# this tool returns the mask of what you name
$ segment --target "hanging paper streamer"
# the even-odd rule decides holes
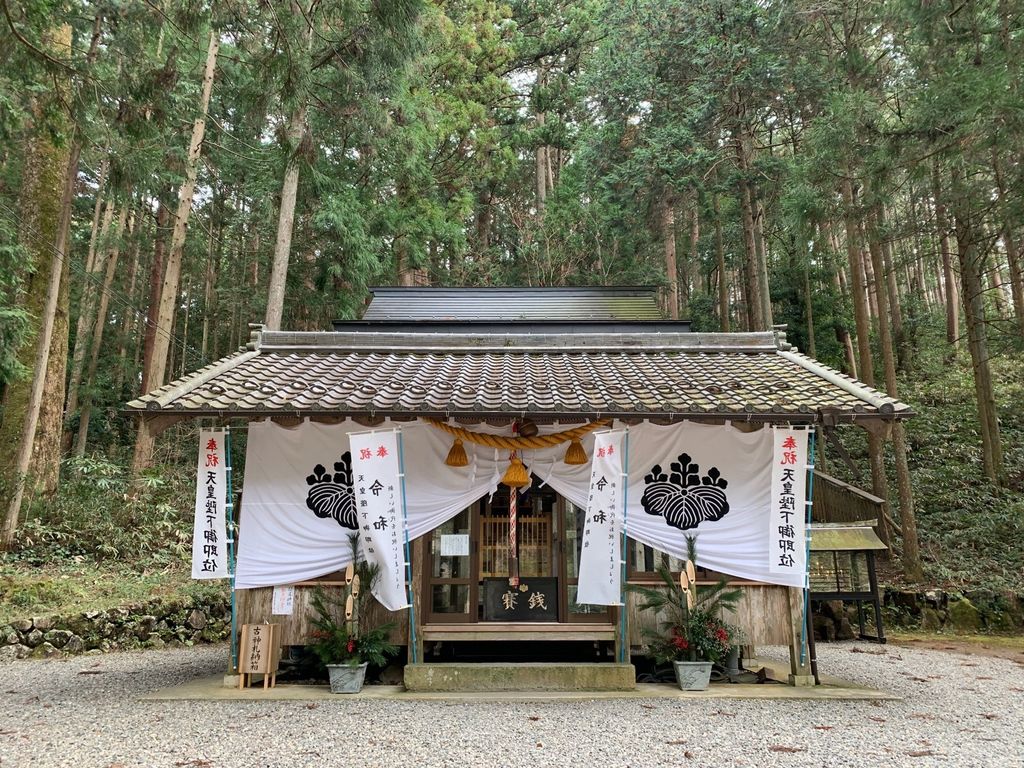
[[[409,606],[405,580],[406,564],[403,550],[405,516],[402,502],[401,481],[398,453],[398,433],[394,430],[350,434],[351,459],[354,499],[361,543],[361,551],[368,563],[380,566],[379,576],[371,590],[380,603],[389,610],[398,610]]]
[[[202,430],[200,434],[192,554],[192,579],[215,579],[228,577],[227,554],[227,542],[225,516],[226,488],[224,433],[220,431]]]
[[[786,573],[795,575],[806,573],[806,479],[808,459],[808,442],[806,430],[800,430],[779,428],[773,430],[773,451],[770,508],[768,533],[769,569],[771,573]]]
[[[606,605],[621,605],[621,548],[623,519],[622,444],[625,431],[598,433],[595,439],[585,524],[580,561],[577,602],[581,604]]]

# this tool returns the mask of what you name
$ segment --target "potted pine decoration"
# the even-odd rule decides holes
[[[725,659],[734,645],[740,644],[740,631],[720,618],[722,611],[733,611],[742,595],[742,590],[729,588],[725,578],[716,584],[698,586],[696,582],[696,537],[687,537],[688,557],[677,581],[666,566],[659,567],[658,572],[664,584],[654,588],[633,585],[629,587],[643,596],[642,610],[653,610],[660,618],[659,630],[646,630],[649,655],[659,664],[672,662],[679,687],[683,690],[705,690],[708,686],[713,665]]]
[[[388,640],[394,623],[368,627],[362,617],[370,596],[369,586],[377,580],[379,568],[364,561],[356,567],[350,563],[346,572],[345,583],[339,598],[332,598],[319,588],[314,592],[312,603],[318,615],[312,620],[314,625],[312,650],[327,669],[332,693],[358,693],[362,688],[368,665],[384,666],[398,648]],[[336,619],[336,615],[344,615],[342,622]]]

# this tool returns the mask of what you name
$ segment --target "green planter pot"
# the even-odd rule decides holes
[[[358,693],[362,688],[368,663],[363,663],[359,665],[326,665],[329,673],[331,693]]]
[[[698,661],[694,662],[682,661],[673,661],[676,678],[680,689],[687,691],[705,690],[708,688],[713,664],[709,661]]]

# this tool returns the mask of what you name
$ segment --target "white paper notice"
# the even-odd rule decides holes
[[[778,428],[773,431],[773,451],[769,527],[767,532],[769,541],[769,568],[772,573],[806,574],[806,482],[808,459],[808,430]]]
[[[292,615],[294,607],[294,598],[295,590],[294,586],[274,586],[272,596],[272,615]]]
[[[409,606],[406,584],[406,564],[404,554],[404,521],[398,453],[398,433],[394,430],[349,434],[350,441],[355,498],[362,552],[368,563],[379,565],[380,573],[372,592],[385,608],[395,611]]]
[[[590,487],[580,561],[577,602],[581,604],[606,605],[618,605],[622,603],[621,587],[622,539],[624,487],[623,481],[622,442],[626,433],[620,431],[595,434]]]
[[[468,534],[441,534],[440,541],[441,556],[469,556],[470,538]]]
[[[192,554],[192,579],[215,579],[228,577],[226,522],[225,514],[226,494],[225,451],[224,445],[225,433],[221,431],[202,430],[200,434]]]

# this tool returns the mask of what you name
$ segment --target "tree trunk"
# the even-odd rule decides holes
[[[910,364],[910,354],[902,317],[902,310],[896,278],[896,272],[893,266],[892,243],[888,237],[882,236],[878,245],[881,252],[881,265],[875,264],[875,271],[885,284],[886,301],[879,300],[880,318],[884,318],[891,323],[892,339],[897,355],[897,369],[904,372]],[[882,229],[884,210],[878,207],[875,213],[879,218],[875,226]],[[923,284],[919,291],[923,295]],[[886,309],[881,308],[884,302]],[[872,261],[876,260],[872,253]]]
[[[158,387],[151,380],[152,362],[159,315],[160,293],[166,261],[166,245],[165,234],[169,218],[168,208],[161,197],[157,202],[157,208],[152,262],[150,268],[149,289],[142,354],[142,375],[140,392],[144,394]]]
[[[120,252],[119,238],[110,247],[106,262],[104,275],[94,327],[91,334],[91,350],[89,364],[85,380],[85,391],[82,400],[81,413],[74,453],[78,457],[84,456],[87,441],[92,402],[92,392],[94,387],[101,347],[108,314],[109,300]],[[117,227],[118,234],[123,231],[126,221],[128,208],[124,207],[121,211]]]
[[[757,270],[756,274],[759,285],[758,291],[761,301],[762,330],[771,330],[774,324],[773,313],[771,302],[767,247],[764,232],[765,210],[755,191],[755,187],[751,186],[751,193],[753,197],[755,216],[754,228],[755,244],[755,251],[757,255]]]
[[[78,314],[65,412],[68,420],[72,419],[78,408],[78,393],[91,340],[91,335],[98,291],[98,285],[101,281],[105,262],[103,255],[108,254],[111,247],[111,240],[120,236],[120,232],[112,233],[111,228],[115,206],[112,200],[107,203],[103,216],[99,233],[93,233],[86,262],[86,273],[83,281]],[[67,447],[70,447],[70,427],[67,427]]]
[[[131,259],[129,263],[128,284],[126,296],[131,307],[125,310],[121,325],[118,349],[118,362],[115,376],[114,389],[119,399],[123,397],[127,363],[128,340],[136,335],[138,323],[134,309],[136,302],[136,288],[140,266],[141,244],[143,239],[142,226],[143,220],[140,205],[132,214],[128,224],[128,232],[131,238]]]
[[[289,121],[288,135],[291,152],[286,169],[282,186],[277,233],[273,260],[268,289],[268,301],[265,318],[265,325],[268,330],[280,330],[282,317],[287,274],[288,269],[301,162],[300,148],[306,128],[306,105],[303,103],[294,110]]]
[[[666,301],[668,313],[671,319],[679,320],[679,286],[677,268],[674,203],[670,192],[664,192],[661,202],[661,229],[667,288]]]
[[[960,332],[959,319],[959,288],[953,271],[949,235],[950,230],[940,178],[938,160],[936,160],[932,169],[932,180],[936,222],[942,263],[946,303],[946,336],[954,357],[959,343]]]
[[[845,209],[844,218],[846,233],[846,244],[850,273],[850,291],[852,297],[858,349],[858,368],[861,380],[869,386],[874,386],[873,364],[870,343],[870,324],[868,316],[868,303],[866,293],[866,283],[859,240],[859,234],[852,183],[848,178],[842,180],[841,191]]]
[[[953,172],[953,190],[951,202],[960,267],[968,344],[972,362],[982,444],[984,470],[987,477],[995,483],[1003,484],[1003,461],[1000,432],[995,403],[994,390],[990,369],[984,299],[983,272],[984,258],[979,248],[977,226],[971,206],[974,190],[966,185],[962,170],[955,168]]]
[[[999,204],[1001,209],[1001,234],[1005,249],[1007,258],[1014,313],[1019,335],[1024,336],[1024,271],[1021,264],[1021,254],[1019,248],[1019,244],[1013,236],[1012,216],[1007,210],[1006,193],[1001,164],[997,151],[993,148],[993,167]]]
[[[725,255],[719,197],[717,193],[713,197],[715,224],[716,261],[718,272],[718,296],[720,327],[722,332],[730,332],[730,312]]]
[[[0,438],[5,446],[18,446],[13,462],[4,461],[2,484],[5,513],[3,529],[0,533],[0,549],[10,550],[18,527],[24,491],[33,460],[36,479],[52,472],[43,462],[53,461],[52,450],[40,444],[38,431],[41,421],[52,420],[52,414],[43,414],[45,393],[49,395],[51,413],[54,398],[59,398],[56,407],[57,416],[56,447],[58,467],[67,348],[67,309],[64,305],[63,335],[57,327],[62,296],[67,297],[66,272],[69,261],[66,257],[69,238],[73,195],[81,149],[80,139],[73,129],[71,149],[55,145],[51,139],[51,132],[43,127],[43,105],[36,103],[33,110],[35,132],[24,167],[21,194],[21,225],[18,238],[39,267],[29,282],[25,308],[38,317],[32,380],[15,382],[7,390]],[[52,31],[48,43],[62,60],[71,56],[71,26],[67,24]],[[53,95],[55,101],[67,101],[67,82],[60,82],[57,87],[64,92]],[[65,347],[54,356],[54,341],[60,342],[62,334]]]
[[[747,330],[754,331],[769,330],[769,320],[764,314],[764,299],[761,293],[762,282],[761,277],[761,266],[758,253],[754,205],[751,187],[747,177],[748,161],[746,150],[746,142],[740,130],[734,138],[734,145],[739,173],[739,194],[740,198],[745,257],[744,264],[746,297],[749,321]]]
[[[177,210],[163,283],[160,292],[159,308],[153,343],[153,352],[147,368],[149,373],[144,377],[151,387],[158,387],[163,384],[168,360],[168,352],[173,333],[172,321],[179,287],[187,224],[190,216],[198,168],[198,163],[204,136],[206,119],[211,95],[220,37],[216,30],[211,29],[198,115],[194,124],[185,166],[185,178],[179,190]],[[151,432],[139,427],[132,464],[133,476],[151,465],[154,445]]]
[[[805,317],[808,340],[808,353],[813,358],[817,358],[814,330],[813,307],[810,276],[810,267],[805,255],[805,261],[803,270],[804,282],[804,293]]]
[[[690,308],[691,290],[691,272],[696,272],[698,276],[697,284],[699,284],[699,246],[700,230],[699,199],[696,193],[691,196],[689,236],[689,246],[688,257],[685,261],[681,277],[680,292],[681,308],[680,313],[682,317],[689,318],[691,314]]]
[[[287,130],[289,156],[282,185],[278,224],[271,272],[269,282],[265,325],[268,330],[280,331],[289,262],[299,178],[307,129],[307,100],[303,93],[291,113]],[[302,40],[302,54],[308,58],[312,35],[311,19],[312,11],[305,16],[297,2],[291,2],[293,14],[308,20],[303,25]]]
[[[220,252],[220,245],[222,240],[223,228],[221,197],[215,196],[213,207],[215,214],[219,212],[219,216],[211,217],[210,228],[210,239],[208,245],[207,259],[204,274],[203,307],[202,336],[200,353],[203,365],[209,360],[210,334],[216,313],[217,303],[217,295],[215,287],[219,270]]]
[[[919,581],[923,579],[919,550],[916,521],[907,457],[906,442],[902,423],[898,421],[893,425],[892,439],[894,448],[900,516],[900,524],[903,541],[903,562],[904,572],[908,580]],[[889,291],[881,289],[878,293],[879,312],[878,331],[887,391],[890,397],[898,397],[896,379],[896,364],[890,327]],[[876,208],[869,234],[869,247],[876,275],[881,275],[885,270],[883,253],[885,246],[880,240],[881,229],[880,210]]]

